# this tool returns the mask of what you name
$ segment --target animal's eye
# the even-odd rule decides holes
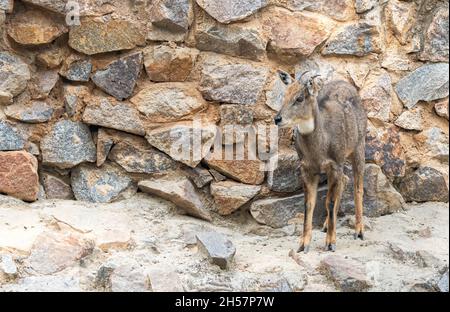
[[[304,95],[303,94],[299,96],[296,101],[295,104],[299,104],[303,102],[305,99]]]

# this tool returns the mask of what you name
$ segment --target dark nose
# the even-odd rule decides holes
[[[274,118],[274,121],[277,126],[278,125],[281,123],[282,119],[282,117],[278,115]]]

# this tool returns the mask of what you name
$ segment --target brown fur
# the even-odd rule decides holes
[[[336,220],[342,195],[348,181],[343,171],[344,164],[348,159],[352,162],[355,181],[356,232],[355,237],[363,239],[364,227],[362,218],[363,214],[363,184],[365,161],[365,140],[367,125],[367,115],[356,89],[348,83],[343,81],[336,81],[325,85],[319,93],[320,85],[314,78],[310,79],[303,83],[296,81],[289,85],[283,107],[274,121],[281,127],[296,127],[295,134],[295,142],[297,150],[302,161],[302,177],[305,188],[305,220],[303,236],[300,245],[300,251],[308,252],[311,240],[312,226],[312,219],[316,203],[317,191],[320,173],[326,173],[328,177],[328,193],[326,203],[328,216],[323,229],[327,231],[326,247],[329,251],[336,251]],[[315,121],[311,123],[307,123],[303,128],[296,125],[305,120]],[[304,133],[299,132],[303,129]]]

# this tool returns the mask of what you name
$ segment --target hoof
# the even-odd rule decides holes
[[[306,254],[308,254],[310,250],[310,246],[309,245],[305,246],[303,245],[301,246],[300,246],[297,252],[299,253],[304,252]]]
[[[328,245],[327,245],[326,249],[328,250],[326,251],[336,252],[336,244],[330,244]]]
[[[327,227],[323,227],[322,230],[323,233],[327,233],[328,231]]]
[[[362,232],[358,233],[355,233],[354,235],[354,239],[356,240],[360,239],[360,240],[364,241],[365,237],[364,238],[364,233]]]

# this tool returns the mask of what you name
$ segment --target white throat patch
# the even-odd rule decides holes
[[[297,124],[297,128],[300,134],[305,135],[311,134],[315,129],[315,123],[314,118],[309,118],[311,119],[303,120],[299,120]]]

